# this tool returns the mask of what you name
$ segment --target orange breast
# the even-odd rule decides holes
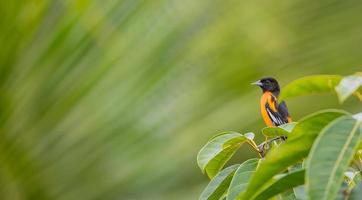
[[[268,115],[266,108],[266,102],[267,104],[268,102],[272,109],[275,109],[275,105],[272,103],[271,105],[271,99],[272,95],[271,92],[265,92],[262,96],[260,102],[261,114],[264,121],[267,126],[273,126],[273,124],[271,120]]]

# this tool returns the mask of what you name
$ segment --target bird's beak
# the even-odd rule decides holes
[[[261,81],[259,80],[250,84],[254,85],[261,86],[263,85]]]

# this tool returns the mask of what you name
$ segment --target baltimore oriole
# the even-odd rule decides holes
[[[290,115],[289,115],[287,106],[285,102],[286,101],[281,101],[279,104],[277,99],[278,99],[280,92],[280,88],[278,83],[274,78],[268,77],[259,80],[251,84],[253,84],[258,86],[262,89],[263,93],[262,98],[261,96],[260,102],[261,114],[264,121],[267,126],[278,126],[282,124],[288,123],[292,121]]]

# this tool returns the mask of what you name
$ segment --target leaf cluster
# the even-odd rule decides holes
[[[197,160],[199,167],[211,180],[201,195],[199,200],[212,200],[217,199],[236,200],[293,199],[321,199],[325,200],[340,199],[361,199],[362,144],[361,136],[362,132],[362,113],[353,115],[343,110],[330,109],[316,112],[305,117],[297,122],[282,125],[278,127],[267,127],[261,130],[266,140],[258,146],[254,140],[253,133],[224,132],[212,138],[198,153]],[[293,81],[284,88],[281,99],[320,93],[336,93],[340,102],[344,102],[349,97],[354,95],[362,102],[361,88],[362,84],[362,73],[344,77],[336,75],[329,75],[309,76]],[[240,164],[224,167],[233,155],[243,144],[248,144],[259,153],[260,158],[252,158]]]

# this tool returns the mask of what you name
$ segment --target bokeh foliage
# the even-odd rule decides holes
[[[274,76],[283,84],[300,77],[311,74],[351,74],[362,69],[362,27],[360,21],[362,17],[362,2],[357,0],[290,1],[182,0],[122,0],[118,1],[104,0],[56,0],[52,1],[30,0],[25,1],[15,0],[0,2],[0,163],[0,199],[196,199],[208,181],[200,174],[195,161],[196,153],[208,138],[215,133],[226,130],[256,131],[264,127],[259,115],[258,98],[261,92],[248,84],[263,76]],[[332,95],[287,100],[292,115],[296,119],[319,108],[338,107],[338,100]],[[355,110],[358,105],[352,98],[343,105],[344,109]],[[238,155],[240,159],[246,159],[249,155]]]

